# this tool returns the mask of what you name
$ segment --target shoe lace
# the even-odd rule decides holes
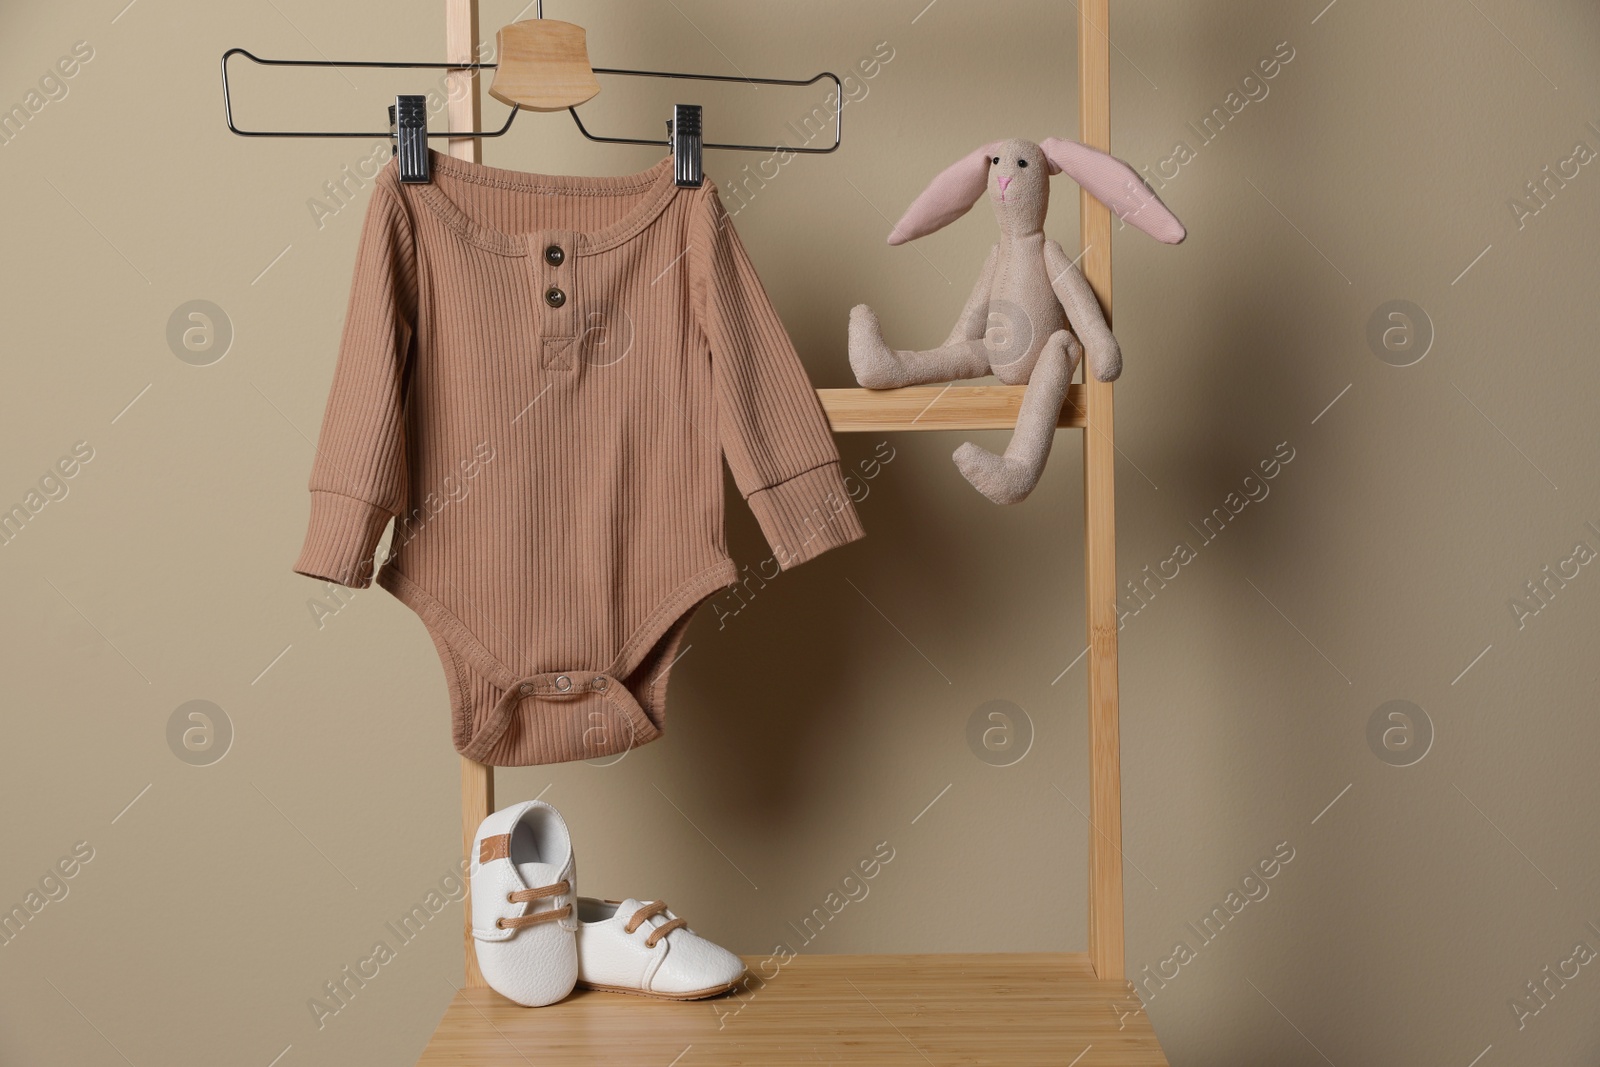
[[[516,929],[566,918],[572,914],[572,905],[568,903],[557,908],[514,917],[496,919],[494,926],[503,929]],[[528,903],[570,893],[570,884],[564,880],[554,885],[515,891],[506,894],[509,903]]]
[[[664,901],[658,900],[640,908],[633,914],[624,927],[625,933],[633,934],[640,925],[652,916],[664,913],[668,910]],[[687,927],[687,921],[679,916],[653,928],[643,943],[648,948],[654,948],[656,944],[674,930]]]

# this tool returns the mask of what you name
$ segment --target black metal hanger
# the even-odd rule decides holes
[[[462,70],[494,70],[499,63],[475,63],[266,59],[237,46],[224,52],[221,63],[225,115],[228,129],[237,136],[256,137],[337,138],[394,138],[403,182],[429,182],[427,143],[428,138],[488,138],[506,135],[520,109],[512,106],[503,125],[496,129],[430,132],[426,127],[425,96],[401,95],[389,109],[390,129],[373,131],[250,130],[241,128],[233,120],[228,60],[237,54],[261,66]],[[825,71],[806,80],[594,67],[596,75],[608,75],[799,87],[830,79],[835,86],[834,142],[823,147],[706,142],[702,138],[701,106],[675,104],[673,118],[667,121],[668,136],[662,140],[594,134],[585,126],[574,107],[567,109],[580,133],[588,140],[602,143],[664,146],[673,149],[677,185],[691,187],[700,185],[703,179],[702,149],[769,152],[785,151],[798,154],[826,154],[837,150],[842,142],[842,84],[835,74]]]

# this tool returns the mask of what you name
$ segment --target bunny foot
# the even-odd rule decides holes
[[[848,334],[848,353],[851,366],[859,385],[871,389],[895,388],[906,384],[904,370],[883,339],[881,325],[877,315],[868,305],[855,306],[851,311]]]
[[[1037,485],[1042,471],[1043,463],[1033,464],[995,454],[969,441],[963,444],[954,452],[953,459],[960,472],[980,493],[996,504],[1014,504],[1025,500]]]

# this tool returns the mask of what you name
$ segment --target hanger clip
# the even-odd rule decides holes
[[[399,180],[403,183],[425,184],[431,181],[427,134],[426,96],[420,95],[398,95],[395,104],[389,108],[390,127],[395,139],[393,150],[398,157]]]
[[[701,187],[704,177],[703,160],[702,109],[700,105],[674,104],[674,118],[668,122],[668,137],[673,149],[675,182],[678,187],[691,188]]]

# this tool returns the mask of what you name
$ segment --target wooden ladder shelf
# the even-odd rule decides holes
[[[1025,387],[1004,385],[968,386],[934,386],[880,390],[853,388],[817,390],[834,432],[859,432],[1008,429],[1014,427]],[[1086,425],[1085,386],[1071,385],[1057,427],[1083,429]]]
[[[489,990],[475,962],[469,906],[465,921],[465,987],[455,996],[420,1061],[422,1065],[645,1063],[694,1067],[709,1064],[812,1062],[847,1064],[978,1062],[1014,1065],[1074,1063],[1078,1067],[1166,1067],[1166,1059],[1125,973],[1116,593],[1113,386],[1087,377],[1084,385],[1072,385],[1058,426],[1083,430],[1085,580],[1090,781],[1087,952],[894,956],[800,956],[772,975],[758,972],[749,989],[718,1001],[684,1004],[579,990],[556,1006],[523,1010]],[[1021,400],[1021,386],[918,386],[895,390],[823,389],[818,394],[836,433],[1012,428]],[[1110,151],[1109,0],[1073,0],[1078,14],[1079,140]],[[1111,318],[1111,211],[1080,190],[1081,267]],[[469,852],[478,824],[495,809],[493,768],[462,759],[462,849]],[[479,37],[477,0],[446,0],[448,58],[470,62]],[[452,129],[479,129],[477,73],[455,71],[448,113]],[[480,162],[481,140],[450,140],[451,155]]]

